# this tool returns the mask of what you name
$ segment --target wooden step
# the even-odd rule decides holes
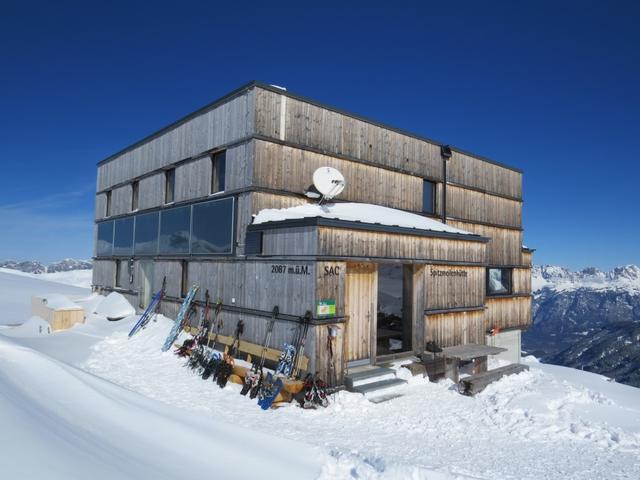
[[[393,369],[381,367],[368,367],[363,369],[355,369],[350,371],[345,377],[345,383],[347,390],[352,391],[358,386],[373,382],[395,378],[395,372]]]
[[[357,386],[353,388],[353,391],[365,395],[365,397],[374,396],[375,392],[381,392],[396,387],[406,384],[407,382],[404,380],[396,378],[390,379],[382,380]]]

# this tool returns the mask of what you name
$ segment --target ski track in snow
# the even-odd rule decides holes
[[[640,478],[640,409],[618,404],[605,394],[554,376],[542,369],[551,367],[532,364],[531,371],[502,379],[474,398],[459,395],[451,382],[432,383],[401,371],[410,382],[402,390],[405,396],[380,404],[373,404],[356,394],[342,392],[334,396],[330,408],[311,411],[292,406],[266,412],[259,409],[254,401],[239,395],[240,386],[231,384],[223,389],[192,374],[172,352],[160,353],[160,347],[171,327],[171,321],[161,317],[132,339],[126,337],[134,318],[120,324],[116,332],[94,345],[90,357],[81,368],[151,398],[197,414],[294,440],[321,446],[328,450],[336,461],[325,465],[324,478],[531,478]],[[625,429],[625,419],[618,419],[619,425],[591,421],[592,416],[617,419],[606,414],[610,410],[620,417],[620,410],[637,419],[630,430]],[[603,387],[612,385],[602,380]]]

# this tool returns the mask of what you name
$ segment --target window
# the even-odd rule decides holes
[[[427,180],[423,180],[423,200],[422,213],[435,214],[435,184],[432,182]]]
[[[504,295],[512,293],[512,269],[508,268],[487,268],[487,295]]]
[[[119,219],[115,221],[114,231],[113,252],[114,255],[123,255],[130,256],[133,252],[134,219],[134,217],[129,217],[127,218]]]
[[[232,197],[193,205],[193,213],[191,239],[191,253],[196,254],[223,254],[232,252],[233,216],[234,205]]]
[[[114,221],[108,221],[99,223],[97,229],[98,229],[97,236],[97,247],[96,256],[111,256],[113,248],[113,233]]]
[[[135,221],[135,234],[134,251],[136,255],[153,255],[157,254],[158,246],[158,238],[159,216],[158,212],[153,213],[137,215]]]
[[[115,286],[116,288],[120,288],[122,287],[121,283],[122,265],[122,261],[117,259],[115,267]]]
[[[188,262],[183,260],[181,263],[181,288],[180,286],[181,297],[184,298],[186,297],[189,290],[188,279]]]
[[[170,254],[189,254],[190,224],[190,212],[191,208],[187,206],[162,211],[160,219],[159,253],[167,255]]]
[[[225,176],[226,156],[226,152],[222,151],[217,153],[213,155],[212,160],[211,188],[211,194],[221,192],[225,190]]]
[[[105,217],[109,217],[111,214],[111,203],[112,191],[110,190],[106,192],[105,193],[105,197],[106,201],[105,208]]]
[[[135,211],[138,210],[139,188],[139,182],[135,180],[132,184],[132,192],[131,207],[131,211]]]
[[[165,203],[173,203],[175,197],[174,192],[175,194],[175,169],[172,169],[165,171]]]

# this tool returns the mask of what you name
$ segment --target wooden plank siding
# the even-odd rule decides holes
[[[447,185],[447,216],[470,221],[517,227],[521,227],[522,223],[522,202],[492,195],[451,185]]]
[[[394,168],[413,172],[417,175],[438,179],[442,179],[442,162],[438,146],[383,128],[361,120],[292,98],[287,98],[286,104],[284,140],[327,152],[356,158]],[[280,140],[281,110],[283,96],[257,87],[256,92],[256,133]]]
[[[465,222],[457,220],[449,220],[447,223],[451,226],[481,235],[491,239],[486,248],[487,263],[491,265],[521,265],[522,231]]]
[[[531,324],[531,310],[532,296],[521,296],[519,297],[494,297],[496,298],[487,297],[486,302],[486,309],[484,317],[484,325],[485,331],[489,332],[493,329],[526,328]]]
[[[115,286],[115,260],[95,260],[93,263],[92,280],[92,284],[102,286],[111,287]]]
[[[435,265],[427,265],[424,272],[425,276],[424,282],[425,286],[423,293],[425,297],[425,309],[430,310],[480,306],[484,304],[485,292],[485,267],[466,267]],[[451,275],[458,272],[464,272],[465,276]]]
[[[484,312],[481,310],[464,312],[466,311],[437,314],[428,314],[424,316],[426,337],[426,341],[433,341],[442,347],[446,347],[472,343],[479,344],[486,344],[483,315],[484,317]]]
[[[518,293],[531,294],[531,268],[514,268],[512,281],[513,293]]]
[[[318,254],[318,238],[317,227],[309,226],[311,227],[299,227],[283,229],[275,229],[265,232],[263,236],[262,251],[262,255],[269,256],[279,256],[284,255],[293,257],[298,256],[314,256]]]
[[[318,168],[328,166],[338,169],[347,179],[345,190],[340,194],[340,200],[375,204],[417,212],[422,212],[422,179],[415,176],[404,174],[299,149],[263,141],[256,141],[256,157],[253,182],[255,186],[284,190],[289,192],[301,194],[311,185],[314,171]]]
[[[375,257],[391,259],[405,259],[413,261],[423,261],[436,260],[473,263],[485,263],[485,243],[471,241],[426,237],[380,232],[366,231],[329,227],[318,227],[319,240],[318,249],[318,254],[332,257],[362,257],[371,258]]]
[[[258,88],[256,90],[256,133],[264,136],[317,150],[324,153],[344,156],[411,173],[417,176],[442,180],[443,172],[439,145],[388,129],[360,119],[290,97],[285,99],[286,95]],[[448,164],[449,181],[500,195],[521,199],[522,189],[522,173],[455,151]],[[281,116],[283,105],[285,109],[284,135],[281,131],[283,124]]]
[[[476,188],[487,192],[494,193],[521,199],[522,197],[522,173],[484,161],[466,154],[461,153],[454,151],[452,157],[449,161],[447,171],[448,181],[462,185]]]
[[[253,122],[255,111],[253,99],[255,90],[248,90],[242,94],[177,126],[170,130],[98,166],[98,190],[104,190],[114,185],[188,158],[248,136],[254,131]]]
[[[533,252],[523,250],[521,254],[522,256],[522,265],[531,267],[532,266],[532,262]]]

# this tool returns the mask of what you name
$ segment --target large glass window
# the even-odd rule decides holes
[[[185,207],[175,208],[168,210],[161,211],[160,227],[159,250],[159,254],[185,254],[189,253],[190,215],[190,207]]]
[[[423,180],[423,202],[422,211],[423,213],[434,214],[435,212],[435,184],[432,182],[427,180]]]
[[[487,271],[487,295],[501,295],[510,294],[512,291],[512,269],[508,268],[489,268]]]
[[[156,255],[158,248],[158,237],[159,215],[158,211],[153,213],[137,215],[135,222],[135,246],[134,251],[136,255]]]
[[[109,221],[107,222],[102,222],[98,224],[97,241],[97,245],[96,256],[108,256],[112,255],[113,245],[113,221]]]
[[[113,255],[132,255],[133,251],[134,218],[131,217],[115,220],[115,227],[114,240]]]
[[[233,198],[225,199],[196,204],[193,207],[193,219],[191,245],[191,253],[196,254],[214,254],[231,253],[232,249],[233,217]]]
[[[226,156],[226,152],[222,151],[217,153],[213,155],[212,160],[211,192],[211,193],[215,193],[225,191],[225,178]]]
[[[175,169],[170,169],[165,172],[165,203],[170,203],[174,202],[175,196]]]

